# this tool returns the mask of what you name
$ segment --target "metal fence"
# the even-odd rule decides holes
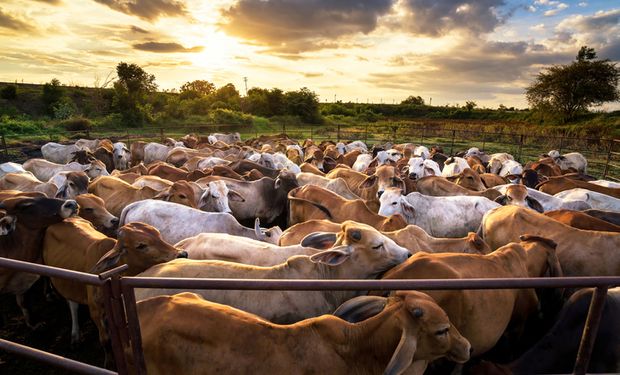
[[[457,152],[466,150],[471,147],[478,147],[488,153],[501,152],[511,153],[521,163],[538,160],[538,156],[556,148],[560,153],[579,152],[585,156],[588,161],[588,173],[596,177],[620,181],[620,139],[585,138],[562,136],[549,136],[534,134],[492,132],[476,130],[449,128],[433,123],[396,123],[390,124],[381,124],[367,123],[355,125],[344,124],[334,125],[276,125],[259,127],[251,125],[209,125],[199,124],[180,127],[160,127],[128,128],[121,131],[101,131],[97,130],[38,134],[30,135],[28,143],[20,142],[17,137],[0,135],[0,161],[13,161],[22,162],[31,157],[41,157],[32,146],[33,142],[41,145],[48,141],[67,142],[80,138],[108,138],[114,141],[123,141],[129,145],[135,141],[153,141],[162,142],[167,137],[176,139],[186,134],[193,133],[204,135],[215,132],[239,132],[243,140],[264,135],[285,134],[299,140],[309,138],[320,141],[324,140],[341,141],[363,140],[369,145],[383,142],[402,143],[408,142],[430,146],[434,145],[442,147],[446,153],[451,155]]]
[[[132,372],[139,374],[146,374],[146,365],[143,351],[134,290],[138,288],[163,288],[233,290],[297,290],[301,291],[324,290],[355,290],[359,291],[378,290],[382,291],[399,290],[436,290],[491,289],[556,288],[595,287],[591,301],[574,367],[574,374],[585,374],[596,338],[608,288],[620,285],[620,277],[581,277],[535,278],[479,279],[393,280],[262,280],[240,279],[196,279],[172,278],[119,277],[120,273],[127,269],[125,265],[104,273],[99,276],[4,258],[0,258],[0,267],[52,277],[56,277],[102,287],[104,294],[104,308],[107,319],[106,328],[111,339],[118,372],[114,372],[68,359],[5,340],[0,340],[0,349],[6,350],[71,371],[86,374],[127,374],[129,365],[124,353],[126,348],[132,352]]]

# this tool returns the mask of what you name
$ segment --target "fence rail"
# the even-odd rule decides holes
[[[29,136],[34,141],[41,143],[52,141],[64,142],[80,138],[109,138],[115,141],[123,141],[129,144],[135,141],[155,141],[162,142],[166,137],[177,138],[189,133],[206,134],[214,132],[239,132],[243,139],[258,137],[260,135],[286,134],[293,138],[300,139],[310,138],[320,141],[324,140],[343,141],[362,140],[369,144],[386,142],[401,143],[409,142],[427,145],[435,145],[443,147],[446,153],[453,154],[471,147],[478,147],[488,152],[508,152],[514,155],[517,161],[524,163],[530,160],[537,160],[539,155],[555,148],[561,153],[580,152],[588,159],[589,174],[602,178],[620,181],[620,140],[616,139],[586,138],[503,132],[486,131],[445,127],[432,122],[412,123],[397,123],[389,124],[374,124],[368,123],[353,125],[277,125],[260,128],[252,125],[203,124],[185,125],[181,127],[166,127],[128,128],[123,131],[103,131],[93,130],[36,134]],[[23,145],[16,141],[18,137],[0,135],[0,160],[22,162],[32,155],[32,145]]]
[[[595,287],[575,362],[574,373],[580,375],[586,372],[596,337],[608,288],[620,285],[620,277],[580,277],[534,278],[478,279],[388,280],[259,280],[237,279],[199,279],[119,277],[119,273],[128,269],[125,265],[98,275],[94,275],[0,257],[0,268],[5,268],[66,279],[102,287],[104,292],[104,310],[109,321],[105,326],[111,339],[118,373],[62,357],[6,340],[0,339],[0,350],[4,350],[71,371],[86,374],[123,375],[128,373],[127,359],[124,354],[125,349],[132,349],[134,370],[138,374],[146,374],[146,366],[142,349],[140,329],[137,313],[134,288],[170,288],[248,290],[415,290],[548,288],[583,287]]]

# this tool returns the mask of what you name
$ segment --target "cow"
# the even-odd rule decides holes
[[[611,181],[605,180],[595,180],[593,181],[589,181],[589,183],[610,188],[620,188],[620,183],[618,182]],[[1,170],[1,166],[0,164],[0,168]],[[7,164],[9,163],[4,163]]]
[[[487,162],[487,168],[488,172],[494,174],[499,175],[503,168],[506,162],[510,160],[514,161],[514,157],[507,153],[494,153],[496,154],[491,154]]]
[[[76,162],[71,162],[67,164],[58,164],[42,159],[30,159],[23,164],[24,169],[32,173],[38,180],[45,182],[49,181],[56,173],[66,171],[82,171],[86,173],[90,179],[94,179],[100,176],[107,176],[109,175],[103,162],[97,160],[93,160],[89,163],[91,164],[83,165]]]
[[[88,150],[92,152],[92,151],[96,150],[99,145],[100,141],[99,139],[90,140],[86,139],[80,139],[75,142],[75,146],[82,150]]]
[[[505,190],[504,194],[494,200],[495,202],[505,206],[506,205],[513,205],[521,207],[528,208],[532,209],[540,213],[544,213],[544,209],[540,202],[539,202],[533,197],[529,196],[527,187],[523,185],[512,184],[507,186]]]
[[[221,261],[201,260],[177,260],[150,268],[139,276],[145,277],[178,277],[268,279],[374,279],[387,270],[407,259],[409,252],[400,246],[385,247],[381,244],[377,247],[374,236],[367,237],[365,232],[355,225],[343,225],[338,241],[333,247],[310,256],[293,256],[284,263],[270,267],[261,267]],[[343,302],[360,294],[354,291],[278,291],[225,291],[204,290],[196,292],[211,301],[226,304],[258,315],[275,323],[290,323],[334,311]],[[163,294],[169,295],[181,292],[173,289],[136,289],[136,299],[140,300]]]
[[[561,275],[561,271],[557,264],[554,248],[544,241],[529,241],[528,242],[510,243],[487,255],[467,254],[430,254],[422,252],[415,254],[405,262],[385,273],[382,279],[457,279],[480,278],[516,278],[539,277],[548,272],[553,275]],[[495,289],[482,291],[460,290],[428,291],[428,293],[446,312],[456,327],[472,344],[472,355],[477,356],[490,350],[504,333],[510,324],[517,326],[522,325],[527,317],[538,308],[538,299],[533,289]]]
[[[444,167],[443,167],[441,176],[446,177],[450,177],[458,175],[465,169],[470,169],[470,167],[466,160],[460,157],[451,157],[444,161]]]
[[[591,208],[592,207],[588,204],[579,200],[574,200],[562,199],[539,191],[532,188],[526,187],[528,196],[539,202],[542,206],[544,211],[556,210],[557,209],[582,210]],[[502,194],[505,194],[507,188],[514,185],[512,184],[506,184],[492,187]]]
[[[565,224],[575,228],[587,230],[601,231],[616,232],[620,232],[620,225],[616,225],[589,215],[583,212],[568,210],[556,210],[552,211],[544,212],[545,215]]]
[[[130,161],[131,155],[130,151],[125,143],[121,142],[117,142],[113,144],[113,157],[114,165],[115,169],[120,170],[127,170],[130,166]]]
[[[406,189],[405,181],[398,175],[400,174],[394,166],[384,165],[376,168],[373,174],[369,176],[346,168],[337,168],[329,172],[325,177],[333,179],[340,177],[343,178],[353,193],[366,200],[369,207],[374,211],[378,210],[378,199],[388,187],[397,187],[402,189]]]
[[[88,192],[100,197],[104,200],[106,209],[115,216],[119,217],[123,209],[131,203],[155,197],[160,192],[147,186],[141,188],[137,188],[115,177],[107,176],[103,176],[90,184],[88,188]]]
[[[345,145],[346,151],[346,152],[350,152],[355,150],[359,150],[363,152],[368,152],[368,148],[366,144],[364,142],[357,140],[359,141],[353,141]]]
[[[489,161],[492,155],[488,155],[483,151],[476,147],[472,147],[465,153],[464,158],[474,157],[478,158],[481,162],[483,164],[488,164]]]
[[[99,231],[111,236],[115,236],[119,223],[119,219],[106,210],[104,201],[100,198],[92,194],[81,194],[74,197],[79,206],[78,212],[78,216],[88,221]]]
[[[224,133],[213,133],[208,136],[209,143],[214,144],[218,141],[224,142],[225,143],[229,145],[231,145],[237,142],[241,142],[241,138],[239,133],[237,132],[233,132],[235,133],[222,134]]]
[[[288,374],[299,371],[320,374],[401,374],[407,371],[423,371],[427,362],[442,357],[461,363],[469,359],[470,345],[451,324],[447,316],[430,297],[420,292],[408,291],[389,298],[363,296],[349,301],[338,308],[337,313],[342,319],[329,315],[313,318],[291,325],[276,325],[244,311],[202,299],[199,295],[191,293],[155,297],[138,303],[137,309],[142,331],[143,348],[149,374],[194,373],[217,374],[223,369],[231,373],[255,373]],[[346,319],[357,318],[370,311],[374,317],[357,324],[348,323]],[[178,319],[179,316],[190,316],[202,322],[199,326],[188,324],[187,319]],[[264,339],[260,346],[253,344],[256,336]],[[241,356],[231,353],[230,348],[246,354]],[[161,335],[162,330],[172,333],[165,337]]]
[[[358,222],[370,225],[380,230],[387,231],[400,229],[406,226],[405,220],[400,216],[385,217],[374,213],[368,207],[362,200],[348,200],[332,192],[317,186],[307,185],[291,191],[288,195],[290,208],[289,213],[289,226],[312,219],[328,219],[335,222],[343,222],[347,220],[354,220]]]
[[[27,172],[23,167],[21,164],[19,164],[12,162],[8,162],[0,164],[0,177],[1,177],[9,173],[27,173]]]
[[[583,212],[591,216],[608,222],[620,226],[620,213],[616,212],[601,210],[591,209],[587,209],[589,210],[584,210]]]
[[[576,170],[580,173],[587,174],[587,161],[585,157],[581,154],[577,152],[573,152],[562,155],[556,150],[553,150],[548,153],[548,155],[563,171],[572,168]]]
[[[80,148],[74,144],[68,145],[63,145],[58,143],[52,142],[48,142],[41,147],[41,152],[44,159],[50,162],[58,164],[64,164],[69,163],[72,157],[72,153],[79,150]]]
[[[9,173],[0,177],[0,190],[18,190],[24,192],[39,192],[44,194],[48,197],[55,197],[59,187],[50,182],[42,182],[29,172],[27,173]]]
[[[333,179],[324,177],[310,173],[302,172],[296,175],[299,186],[312,185],[318,186],[324,188],[333,192],[343,197],[343,198],[352,200],[361,198],[351,191],[349,187],[344,179],[339,177]]]
[[[175,203],[155,200],[145,200],[128,205],[122,212],[120,219],[120,224],[139,221],[153,226],[159,230],[165,240],[171,243],[176,243],[184,239],[203,233],[227,233],[276,244],[282,232],[278,226],[265,230],[260,228],[258,218],[253,229],[242,226],[232,215],[225,213],[206,212]]]
[[[506,365],[501,365],[488,362],[483,362],[472,369],[472,373],[490,375],[523,374],[571,373],[574,369],[574,363],[570,359],[576,358],[579,349],[593,294],[594,289],[589,288],[580,290],[571,296],[560,313],[554,325],[542,339],[516,360]],[[594,341],[588,367],[586,373],[620,373],[620,351],[615,349],[620,347],[620,339],[616,333],[620,331],[620,288],[616,287],[608,290],[605,298],[598,332]]]
[[[413,224],[418,226],[434,237],[462,237],[478,229],[483,216],[486,212],[498,206],[498,204],[483,197],[457,196],[439,197],[427,196],[417,192],[413,192],[403,197],[403,190],[396,188],[389,188],[380,198],[381,205],[378,214],[386,216],[398,214],[404,216],[408,224]]]
[[[191,181],[195,181],[208,175],[201,171],[195,170],[197,171],[190,172],[184,169],[178,168],[169,164],[162,162],[154,164],[148,167],[148,174],[160,177],[160,178],[174,182],[182,180]]]
[[[438,164],[434,161],[430,159],[424,159],[421,157],[413,157],[408,160],[407,165],[408,177],[413,180],[416,180],[428,176],[441,176],[441,171]]]
[[[433,253],[451,252],[462,253],[486,254],[491,252],[489,246],[475,233],[470,233],[466,236],[461,238],[438,238],[430,236],[420,227],[413,225],[409,225],[396,231],[385,232],[381,232],[382,235],[388,237],[399,245],[408,249],[412,254],[422,251]],[[335,234],[339,232],[340,228],[340,224],[334,223],[328,220],[308,220],[308,221],[294,225],[284,231],[279,241],[280,246],[286,246],[298,244],[308,247],[322,248],[329,244],[333,244],[336,240]]]
[[[73,200],[64,200],[42,197],[34,198],[30,197],[16,196],[4,200],[0,205],[0,209],[5,211],[6,215],[0,220],[0,227],[3,233],[0,237],[0,256],[27,262],[38,263],[42,262],[41,248],[46,228],[76,214],[78,210],[78,204]],[[38,279],[39,275],[21,272],[9,269],[0,269],[0,293],[9,293],[14,294],[24,316],[26,323],[29,327],[33,327],[29,312],[24,303],[24,295]]]
[[[457,177],[455,183],[458,185],[470,190],[477,191],[483,191],[487,189],[482,180],[480,174],[476,172],[472,168],[466,169],[461,172]]]
[[[620,255],[615,250],[620,244],[620,234],[609,232],[581,230],[568,226],[535,211],[515,206],[502,206],[488,212],[483,218],[480,230],[481,235],[493,250],[510,242],[516,241],[521,234],[527,234],[543,236],[557,243],[557,255],[565,275],[570,276],[620,276]]]
[[[485,197],[491,200],[495,199],[502,194],[500,194],[494,189],[488,189],[481,191],[474,191],[458,185],[442,177],[436,176],[428,176],[415,181],[415,190],[425,195],[434,196],[472,196]]]
[[[112,264],[123,263],[129,266],[124,276],[133,276],[156,264],[180,257],[187,257],[186,253],[163,241],[156,229],[141,223],[133,223],[126,225],[119,229],[118,240],[114,240],[99,232],[87,221],[80,218],[69,218],[60,223],[50,226],[46,231],[42,250],[44,263],[50,266],[82,272],[94,272],[99,273],[107,269],[112,268]],[[76,344],[80,338],[78,318],[78,308],[80,304],[89,306],[91,317],[99,329],[101,339],[105,339],[105,330],[101,322],[102,312],[98,302],[95,298],[95,288],[75,281],[51,277],[51,282],[57,292],[68,301],[72,320],[71,337],[71,343]]]
[[[265,167],[259,164],[252,162],[248,160],[239,160],[229,164],[229,167],[236,172],[240,174],[244,174],[251,171],[255,169],[261,173],[265,176],[273,178],[276,178],[280,172],[279,170]]]
[[[132,183],[131,181],[131,185],[137,188],[141,188],[145,186],[148,186],[154,190],[161,191],[166,189],[173,185],[173,182],[159,177],[154,175],[146,175],[144,176],[138,176]],[[116,176],[120,178],[122,176]]]
[[[559,192],[553,196],[565,200],[579,201],[590,206],[586,208],[591,208],[601,210],[607,210],[616,212],[620,212],[620,199],[606,194],[582,188],[575,188]]]
[[[614,197],[615,198],[620,198],[620,188],[610,188],[571,178],[563,176],[564,177],[555,177],[541,183],[536,188],[539,190],[548,194],[554,195],[567,190],[580,188],[585,189]]]

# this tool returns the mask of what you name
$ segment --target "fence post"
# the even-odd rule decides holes
[[[365,144],[368,145],[368,123],[366,123],[365,126]]]
[[[135,294],[133,287],[125,285],[121,280],[120,284],[122,292],[122,296],[125,306],[127,326],[129,333],[131,345],[137,375],[146,375],[146,368],[145,359],[143,353],[141,332],[138,315],[137,314]]]
[[[164,142],[164,130],[162,126],[160,129],[160,138],[162,145]]]
[[[310,139],[313,139],[313,129],[314,125],[312,124],[310,124]]]
[[[92,138],[90,136],[90,130],[88,129],[86,129],[86,138],[88,139]]]
[[[8,149],[7,147],[5,135],[3,134],[1,138],[2,144],[3,149],[6,156],[8,157]]]
[[[596,287],[593,293],[584,327],[580,344],[576,360],[573,374],[578,375],[586,374],[586,373],[593,348],[599,328],[601,317],[605,303],[608,287]]]
[[[520,137],[519,145],[518,150],[518,158],[517,158],[520,163],[523,161],[521,160],[522,154],[522,149],[524,142],[524,134],[521,134]]]
[[[284,121],[282,124],[282,133],[285,134],[286,134],[286,127]]]
[[[560,139],[560,143],[559,150],[558,150],[561,155],[562,153],[562,151],[564,143],[564,136],[561,136]]]
[[[455,141],[456,131],[454,128],[452,131],[452,138],[451,142],[450,155],[453,155],[453,150]]]
[[[614,140],[610,138],[607,153],[607,157],[605,165],[605,167],[603,175],[603,179],[605,179],[607,176],[609,169],[609,164],[611,160],[612,151],[613,147]],[[4,137],[3,135],[3,139],[4,141]]]
[[[340,142],[341,134],[341,126],[339,123],[337,126],[337,142]]]
[[[425,134],[425,127],[422,127],[422,131],[421,135],[420,144],[421,146],[424,142]]]

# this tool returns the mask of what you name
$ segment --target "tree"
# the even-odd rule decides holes
[[[466,101],[465,106],[464,106],[467,110],[467,111],[471,112],[473,109],[477,107],[477,103],[476,103],[473,101]]]
[[[209,81],[203,80],[196,80],[189,82],[187,82],[180,87],[180,91],[181,99],[193,99],[203,97],[211,94],[215,92],[215,85]]]
[[[155,91],[157,87],[155,83],[155,76],[146,72],[138,65],[121,62],[117,66],[117,80],[114,84],[114,97],[113,104],[120,113],[125,124],[129,126],[138,126],[143,124],[150,116],[150,106],[146,104],[145,98],[147,93]]]
[[[228,109],[238,110],[240,106],[240,95],[238,91],[232,83],[229,83],[217,89],[213,95],[213,102],[218,102],[225,103]]]
[[[297,91],[290,91],[285,93],[284,97],[286,108],[286,113],[300,117],[304,122],[311,123],[320,123],[322,119],[319,112],[319,103],[317,95],[306,87],[305,87]]]
[[[51,115],[53,115],[53,108],[60,100],[64,96],[64,91],[58,79],[54,78],[48,83],[45,83],[43,87],[42,94],[42,100],[45,106],[46,111]]]
[[[548,109],[560,115],[562,121],[568,121],[572,119],[579,113],[586,112],[591,106],[599,106],[606,102],[619,101],[620,93],[617,86],[620,78],[620,69],[608,59],[598,61],[595,50],[584,45],[578,53],[575,61],[567,65],[555,65],[538,74],[535,80],[526,90],[526,96],[528,101],[533,108],[541,110]]]
[[[425,104],[424,99],[420,96],[414,96],[412,95],[410,96],[401,102],[401,104],[412,105],[423,105]]]
[[[17,86],[15,85],[7,85],[0,90],[0,96],[2,99],[9,100],[15,100],[17,97]]]

